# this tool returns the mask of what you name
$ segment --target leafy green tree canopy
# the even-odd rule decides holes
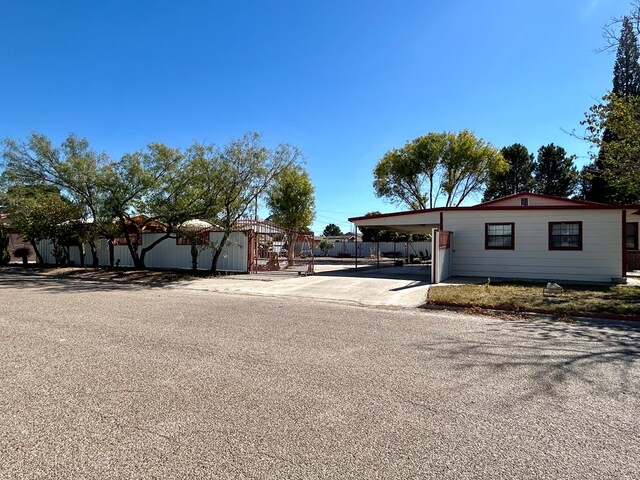
[[[322,235],[326,237],[331,236],[339,236],[343,234],[343,233],[340,228],[340,227],[333,223],[331,223],[327,225],[323,231]]]
[[[328,252],[334,247],[334,243],[326,239],[324,239],[319,243],[318,248],[323,252],[324,256],[328,256]]]
[[[243,217],[250,207],[258,202],[280,175],[290,167],[294,167],[302,158],[302,154],[296,147],[286,144],[281,144],[272,149],[262,145],[260,135],[256,133],[251,133],[230,142],[220,149],[212,147],[203,150],[203,160],[206,165],[208,178],[218,186],[210,191],[214,197],[212,202],[216,204],[218,213],[206,219],[222,228],[223,236],[220,242],[214,248],[211,270],[215,273],[218,260],[226,243],[238,220]],[[282,221],[289,221],[287,217]]]
[[[11,217],[13,228],[32,244],[40,263],[42,263],[42,257],[37,247],[37,242],[44,239],[52,239],[55,247],[77,240],[71,227],[82,215],[81,208],[76,204],[63,197],[55,187],[44,185],[28,185],[26,186],[13,186],[6,192],[6,208]]]
[[[444,206],[459,206],[469,195],[481,191],[491,174],[505,171],[508,167],[500,152],[491,145],[467,130],[454,133],[432,133],[409,142],[403,148],[392,150],[386,153],[376,166],[374,172],[374,187],[376,195],[398,204],[405,205],[411,209],[421,209],[432,208],[437,205],[439,198],[444,197]]]
[[[563,148],[552,144],[539,148],[534,174],[535,182],[535,192],[537,193],[564,197],[568,198],[575,194],[579,181],[579,174],[577,169],[574,165],[575,156],[569,156]]]
[[[599,150],[597,159],[602,168],[597,170],[597,174],[602,176],[607,185],[607,192],[606,201],[612,203],[635,204],[640,202],[640,96],[619,96],[612,93],[605,97],[603,102],[592,107],[584,122],[587,128],[587,137]],[[609,131],[615,137],[616,141],[607,141],[604,137],[604,131]]]
[[[100,185],[100,169],[110,161],[106,154],[97,152],[91,149],[87,140],[73,134],[69,135],[59,147],[55,147],[49,138],[39,133],[32,133],[26,141],[19,141],[8,139],[3,142],[3,156],[6,168],[4,175],[5,181],[10,185],[50,185],[59,190],[64,197],[69,199],[81,209],[81,215],[78,221],[78,225],[82,224],[83,237],[90,243],[94,267],[99,263],[94,239],[98,236],[98,220],[101,216],[100,207],[102,201]]]
[[[287,234],[288,254],[289,266],[293,265],[296,244],[298,239],[298,231],[306,230],[313,221],[315,216],[315,204],[314,189],[307,173],[300,165],[290,165],[277,176],[267,194],[267,205],[271,212],[271,218],[279,225],[290,230]]]
[[[509,169],[503,172],[498,171],[491,174],[482,201],[487,201],[521,192],[528,192],[533,190],[534,186],[533,172],[535,167],[534,155],[529,153],[527,147],[517,143],[510,146],[502,148],[501,152],[505,160],[509,165]]]
[[[276,178],[267,195],[267,205],[271,212],[271,218],[282,227],[299,230],[306,229],[312,222],[315,216],[315,204],[314,189],[307,173],[300,165],[291,165],[282,171]]]
[[[618,95],[624,96],[631,95],[635,96],[640,95],[640,50],[638,46],[638,41],[629,18],[625,16],[623,19],[619,43],[616,55],[616,59],[614,65],[613,88],[612,92]]]
[[[581,196],[587,200],[608,203],[624,202],[635,197],[629,183],[633,177],[633,172],[627,172],[620,169],[629,165],[630,160],[628,156],[633,150],[631,132],[634,128],[635,120],[626,114],[635,110],[633,98],[640,96],[640,50],[638,44],[638,35],[640,31],[640,2],[635,1],[633,12],[626,16],[614,20],[604,28],[604,36],[607,44],[603,50],[616,50],[616,56],[613,74],[613,86],[611,94],[603,96],[603,102],[592,107],[582,123],[587,126],[587,137],[597,149],[597,154],[593,156],[593,161],[582,169],[581,188]],[[619,35],[616,29],[620,26]]]

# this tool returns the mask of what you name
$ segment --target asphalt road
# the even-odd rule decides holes
[[[0,274],[0,478],[253,478],[616,479],[637,479],[640,475],[640,331],[621,326],[604,327],[440,314],[412,309],[388,309],[200,291],[129,286]]]

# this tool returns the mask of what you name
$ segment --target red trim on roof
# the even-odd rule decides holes
[[[352,217],[348,219],[351,222],[356,222],[360,220],[391,217],[408,215],[439,212],[452,211],[479,210],[496,211],[505,211],[516,210],[520,211],[537,210],[614,210],[639,209],[632,214],[640,214],[640,210],[638,205],[614,205],[594,203],[586,204],[578,204],[572,205],[555,205],[513,206],[484,206],[487,204],[483,204],[467,207],[445,207],[433,209],[406,211],[358,217]]]
[[[520,197],[531,197],[542,198],[550,200],[560,201],[568,203],[573,203],[579,205],[592,205],[590,206],[605,205],[600,203],[577,199],[572,199],[550,195],[526,192],[520,192],[515,194],[507,196],[492,200],[477,205],[473,208],[482,208],[485,206],[490,205],[507,200]]]
[[[413,210],[404,211],[373,215],[368,216],[352,217],[348,219],[351,222],[364,219],[381,218],[399,216],[414,214],[431,213],[436,212],[440,212],[448,210],[454,210],[461,209],[469,207],[441,207],[441,208]]]
[[[556,196],[525,192],[521,192],[516,194],[489,201],[472,206],[456,207],[441,207],[429,209],[412,210],[365,216],[347,218],[351,223],[360,220],[391,217],[409,215],[450,211],[471,210],[539,210],[586,209],[626,209],[637,210],[633,214],[640,214],[640,205],[616,205],[599,203],[576,199],[570,199]],[[534,205],[524,206],[520,205],[502,206],[494,204],[510,199],[519,197],[534,197],[563,202],[559,205]]]
[[[524,211],[529,210],[622,210],[639,208],[638,206],[624,205],[617,205],[599,204],[595,203],[588,205],[552,205],[516,206],[490,206],[457,207],[459,208],[463,208],[471,210],[520,210]]]

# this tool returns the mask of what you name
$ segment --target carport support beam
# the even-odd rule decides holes
[[[356,272],[358,268],[358,241],[357,226],[355,226],[355,268]]]
[[[411,233],[407,233],[407,241],[406,250],[407,254],[406,263],[407,265],[410,264],[410,249],[409,251],[410,237]]]

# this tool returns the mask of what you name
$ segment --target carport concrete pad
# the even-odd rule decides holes
[[[179,284],[176,288],[206,290],[218,292],[325,300],[331,302],[348,303],[371,306],[417,307],[425,303],[430,281],[430,270],[428,266],[420,265],[409,265],[402,267],[392,267],[376,268],[372,266],[359,267],[357,271],[352,266],[316,265],[316,274],[307,276],[299,275],[283,272],[264,273],[230,276],[195,280]]]

